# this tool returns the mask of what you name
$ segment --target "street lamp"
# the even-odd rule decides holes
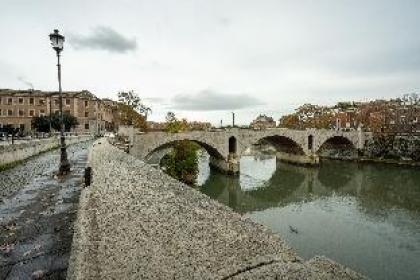
[[[57,57],[58,78],[59,90],[59,98],[60,120],[60,158],[59,175],[64,175],[70,171],[70,165],[67,156],[65,141],[64,132],[63,109],[63,103],[61,83],[61,70],[60,57],[60,53],[63,49],[63,44],[65,40],[64,36],[60,34],[58,29],[55,29],[54,32],[49,35],[52,47],[56,51]]]

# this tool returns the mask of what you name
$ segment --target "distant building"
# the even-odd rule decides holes
[[[276,123],[272,117],[269,117],[263,114],[260,114],[256,119],[251,122],[250,127],[254,129],[261,129],[274,128],[276,127]]]
[[[211,123],[207,122],[192,121],[194,122],[188,122],[189,130],[208,130],[212,127]]]
[[[39,116],[46,116],[59,111],[59,96],[58,92],[50,92],[35,90],[22,90],[0,89],[0,128],[8,127],[17,128],[24,133],[28,133],[32,131],[31,122],[34,117]],[[73,129],[73,132],[98,134],[114,128],[114,116],[116,109],[116,103],[108,99],[101,100],[87,90],[81,91],[73,91],[63,92],[63,112],[67,112],[77,118],[79,125]]]
[[[335,115],[335,128],[339,130],[342,129],[356,129],[358,124],[357,120],[356,119],[357,116],[355,111],[353,110],[345,110],[347,111],[337,112]]]
[[[148,131],[164,131],[166,127],[166,123],[164,122],[147,121],[147,125]]]

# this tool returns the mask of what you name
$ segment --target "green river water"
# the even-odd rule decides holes
[[[308,259],[316,255],[323,255],[360,272],[373,279],[420,279],[420,169],[377,164],[359,164],[351,162],[323,161],[319,168],[311,168],[299,167],[278,162],[273,156],[262,155],[260,156],[246,156],[241,159],[241,174],[237,177],[227,176],[211,171],[208,166],[208,158],[201,156],[198,183],[200,191],[241,213],[279,233],[281,237],[303,257]]]

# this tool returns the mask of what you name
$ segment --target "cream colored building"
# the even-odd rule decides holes
[[[26,133],[31,132],[31,121],[34,116],[45,116],[59,111],[59,96],[58,92],[48,92],[36,90],[22,90],[0,89],[0,128],[7,126],[17,128]],[[63,111],[69,113],[77,118],[79,125],[71,131],[82,133],[100,134],[108,130],[114,129],[114,116],[116,109],[116,102],[107,99],[101,100],[87,90],[79,91],[63,92]]]
[[[256,129],[261,129],[274,128],[276,127],[276,123],[273,118],[262,114],[260,114],[255,120],[254,119],[250,125],[251,128]]]

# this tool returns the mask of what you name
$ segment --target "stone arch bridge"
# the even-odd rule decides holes
[[[209,153],[211,166],[228,173],[234,174],[239,172],[239,160],[246,150],[253,145],[263,142],[270,144],[277,149],[277,159],[293,163],[313,165],[319,164],[319,151],[322,146],[327,143],[334,145],[344,145],[356,149],[363,149],[366,136],[362,131],[341,131],[321,129],[294,130],[290,129],[279,128],[263,130],[257,130],[233,128],[232,129],[212,131],[196,131],[176,133],[158,132],[153,132],[134,135],[131,148],[130,153],[142,159],[146,159],[149,155],[162,149],[170,147],[178,141],[185,140],[193,141],[197,143]]]

